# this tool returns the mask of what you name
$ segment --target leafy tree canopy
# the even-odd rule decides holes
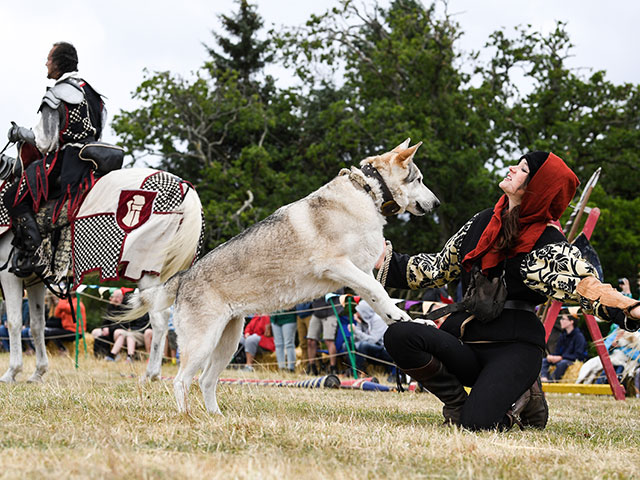
[[[136,110],[120,112],[113,125],[124,146],[138,158],[150,155],[159,158],[159,166],[195,183],[203,200],[211,248],[280,207],[314,190],[345,168],[368,156],[388,151],[408,137],[424,143],[415,158],[429,186],[443,203],[437,211],[422,218],[393,218],[385,232],[399,251],[436,251],[475,211],[492,206],[501,194],[496,185],[503,168],[531,149],[556,152],[585,182],[597,167],[603,166],[601,181],[589,205],[601,205],[602,216],[593,239],[608,275],[615,277],[620,269],[640,263],[640,252],[633,248],[633,238],[639,236],[635,188],[639,181],[640,105],[638,85],[613,85],[601,71],[583,75],[565,65],[572,48],[564,23],[557,23],[555,31],[544,35],[526,26],[492,33],[481,53],[462,54],[457,46],[462,29],[447,13],[415,0],[395,0],[385,9],[376,4],[342,0],[323,15],[312,15],[304,25],[273,31],[261,39],[262,20],[256,7],[245,0],[239,0],[237,13],[220,16],[224,32],[214,33],[216,44],[192,80],[170,72],[149,72],[134,94],[143,104]],[[295,88],[281,89],[263,70],[271,61],[292,70],[300,82]]]

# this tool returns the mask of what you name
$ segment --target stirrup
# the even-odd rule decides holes
[[[11,261],[11,266],[8,271],[20,278],[27,278],[35,274],[37,275],[41,275],[45,272],[46,265],[33,263],[33,259],[24,251],[16,250]]]

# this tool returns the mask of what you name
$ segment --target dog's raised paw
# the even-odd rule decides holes
[[[411,319],[412,322],[417,323],[423,324],[429,326],[436,327],[437,329],[437,325],[434,321],[422,318]]]
[[[396,322],[405,322],[412,321],[412,318],[406,313],[400,310],[396,311],[398,312],[387,313],[386,316],[387,322],[388,324]]]

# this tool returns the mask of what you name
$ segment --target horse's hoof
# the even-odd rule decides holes
[[[39,375],[33,374],[27,381],[27,383],[43,383],[43,379],[41,375]]]
[[[6,374],[1,377],[0,378],[0,383],[11,384],[16,382],[15,377],[14,377],[9,374]]]

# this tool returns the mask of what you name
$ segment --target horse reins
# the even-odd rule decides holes
[[[6,145],[4,147],[0,152],[0,155],[2,155],[12,143],[15,143],[11,141],[8,141]]]

